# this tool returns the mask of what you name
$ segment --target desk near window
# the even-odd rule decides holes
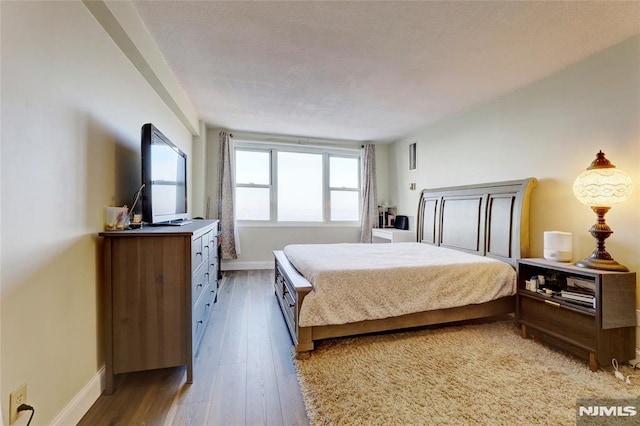
[[[415,231],[411,230],[406,230],[391,228],[373,228],[372,231],[372,243],[387,243],[410,242],[416,242],[416,238]]]

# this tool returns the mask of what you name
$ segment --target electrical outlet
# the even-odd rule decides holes
[[[9,406],[10,414],[9,424],[14,423],[18,417],[18,408],[21,404],[26,403],[27,395],[27,383],[21,385],[12,392],[10,394],[10,402]]]

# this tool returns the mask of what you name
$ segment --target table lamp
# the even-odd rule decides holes
[[[596,158],[587,169],[576,178],[573,185],[574,196],[582,203],[591,207],[597,216],[597,221],[590,229],[590,233],[597,241],[597,247],[589,257],[575,263],[578,267],[627,272],[628,268],[616,262],[605,249],[605,241],[613,232],[606,223],[604,217],[612,205],[626,201],[632,190],[632,183],[630,177],[611,163],[600,150],[596,155]]]

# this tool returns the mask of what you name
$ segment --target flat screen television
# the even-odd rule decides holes
[[[143,185],[141,199],[143,221],[152,225],[180,225],[188,223],[187,198],[187,156],[154,126],[149,123],[142,126],[141,139],[142,181]]]

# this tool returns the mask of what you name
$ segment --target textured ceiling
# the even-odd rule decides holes
[[[208,125],[242,131],[324,138],[385,142],[395,140],[429,124],[515,90],[626,39],[640,32],[640,2],[494,2],[482,1],[460,2],[335,2],[301,1],[292,2],[134,1],[135,7],[200,116]]]

